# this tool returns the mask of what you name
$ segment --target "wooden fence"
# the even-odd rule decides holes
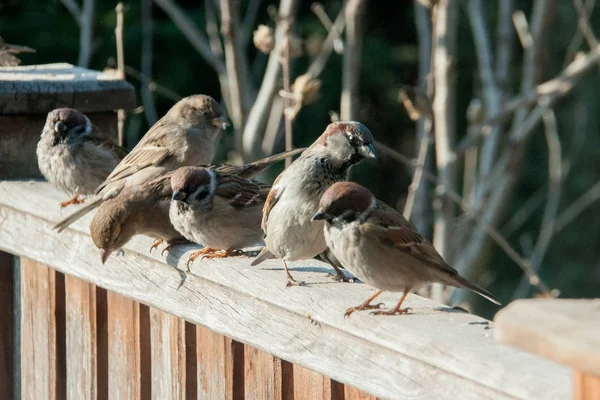
[[[193,276],[183,273],[183,266],[193,246],[178,248],[170,255],[149,254],[151,238],[137,237],[126,246],[122,255],[115,255],[103,266],[88,233],[89,218],[83,218],[59,236],[50,228],[71,210],[59,210],[58,203],[66,197],[42,182],[0,181],[0,250],[0,302],[0,399],[18,398],[29,399],[138,399],[202,398],[207,399],[367,399],[375,397],[401,399],[477,399],[490,398],[553,399],[570,398],[572,390],[571,372],[566,368],[493,341],[494,324],[474,315],[449,309],[417,296],[409,296],[406,304],[414,310],[410,316],[376,317],[360,311],[345,319],[344,310],[363,301],[373,289],[361,284],[334,283],[324,274],[330,270],[321,263],[293,263],[294,276],[309,283],[306,287],[285,288],[282,267],[275,261],[251,268],[248,259],[238,258],[193,263]],[[398,297],[390,293],[381,299],[390,307]]]

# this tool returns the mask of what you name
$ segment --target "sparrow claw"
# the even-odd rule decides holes
[[[372,312],[369,314],[376,315],[397,315],[408,314],[408,312],[413,310],[409,307],[401,309],[393,309],[386,311],[381,310]]]
[[[151,247],[149,251],[151,254],[161,243],[162,245],[163,240],[161,239],[156,239],[152,246]],[[161,254],[162,256],[162,253]]]
[[[306,283],[303,281],[297,281],[293,278],[291,276],[287,278],[286,287],[287,288],[294,286],[306,286]]]
[[[328,273],[327,276],[334,280],[335,281],[339,282],[352,283],[361,283],[361,281],[357,278],[353,277],[349,277],[345,275],[342,273],[341,275]]]
[[[358,306],[354,307],[352,307],[347,309],[344,315],[345,318],[350,316],[353,312],[357,311],[375,309],[380,309],[384,304],[385,303],[369,304],[364,304],[364,303]]]
[[[72,204],[75,205],[81,204],[85,202],[85,198],[79,199],[79,195],[75,195],[74,197],[69,200],[59,203],[61,209],[68,206]]]

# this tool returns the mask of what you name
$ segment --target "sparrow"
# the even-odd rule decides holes
[[[61,232],[78,219],[107,200],[116,197],[123,188],[138,186],[182,166],[191,166],[199,164],[207,164],[211,162],[215,152],[215,140],[228,123],[219,104],[211,96],[201,95],[194,95],[182,99],[169,110],[166,115],[154,124],[141,140],[125,158],[121,161],[103,183],[98,186],[95,192],[97,198],[57,224],[54,228]]]
[[[366,126],[359,122],[335,122],[329,125],[321,136],[296,160],[277,177],[264,205],[261,225],[264,233],[265,247],[251,265],[257,265],[266,259],[277,258],[282,260],[286,274],[287,286],[302,285],[290,275],[286,262],[312,258],[326,251],[327,247],[323,233],[323,223],[315,223],[310,220],[319,207],[319,201],[326,190],[333,184],[347,179],[349,168],[365,158],[375,158],[372,134]],[[332,264],[339,275],[343,275],[336,265]]]
[[[77,110],[70,108],[60,108],[49,112],[36,150],[39,169],[44,177],[54,186],[72,196],[70,200],[60,203],[61,208],[71,204],[79,204],[85,201],[78,196],[93,194],[98,186],[103,182],[126,155],[127,151],[114,143],[98,128],[92,124],[86,115]]]
[[[404,293],[394,308],[388,311],[379,310],[373,313],[380,315],[406,314],[410,309],[401,307],[407,295],[411,290],[428,283],[438,283],[472,290],[495,304],[501,304],[492,294],[460,276],[456,270],[446,263],[430,242],[421,236],[414,226],[393,208],[376,199],[370,191],[356,183],[348,182],[340,182],[331,186],[321,198],[318,210],[311,219],[318,222],[325,221],[324,234],[327,245],[332,252],[345,267],[362,281],[378,289],[376,293],[359,306],[348,308],[344,316],[349,316],[355,311],[367,309],[379,309],[381,304],[374,305],[370,303],[384,291],[396,291]]]
[[[95,213],[90,224],[90,232],[93,242],[100,251],[103,265],[111,254],[125,245],[135,235],[143,234],[156,239],[150,250],[156,248],[162,241],[166,241],[167,245],[163,252],[168,250],[173,245],[186,242],[185,238],[174,228],[169,219],[169,207],[172,194],[170,183],[170,175],[165,175],[137,186],[130,186],[123,188],[117,196],[103,202]]]
[[[198,251],[191,255],[187,263],[188,267],[197,257],[220,258],[240,254],[240,249],[262,243],[261,217],[264,204],[271,187],[252,178],[274,163],[304,151],[304,149],[296,149],[241,166],[224,165],[216,166],[183,167],[173,172],[171,177],[172,199],[169,213],[170,219],[175,229],[190,241],[204,245],[204,249]]]

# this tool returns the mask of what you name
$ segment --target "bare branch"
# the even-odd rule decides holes
[[[358,119],[360,71],[363,36],[362,27],[362,23],[365,5],[365,0],[349,0],[345,9],[346,31],[346,44],[343,58],[342,75],[342,87],[340,111],[340,116],[342,120],[353,120]]]
[[[140,64],[142,81],[140,92],[145,115],[148,126],[152,126],[158,119],[153,97],[150,85],[152,73],[153,45],[153,33],[152,10],[152,0],[141,0],[141,7],[142,38],[141,49],[141,59]]]
[[[422,180],[429,148],[430,140],[430,135],[425,135],[421,140],[416,164],[417,164],[413,177],[413,179],[408,189],[408,193],[404,208],[403,215],[407,220],[410,220],[417,193]]]
[[[252,36],[253,29],[256,19],[257,14],[261,4],[261,0],[249,0],[242,24],[241,28],[240,39],[240,44],[242,49],[246,49],[250,40]]]
[[[206,17],[205,21],[206,29],[208,35],[210,48],[214,56],[222,60],[224,57],[221,40],[217,23],[217,16],[216,16],[214,0],[206,0],[205,3]]]
[[[283,37],[285,33],[281,22],[288,18],[292,17],[299,3],[299,0],[281,0],[278,11],[278,23],[275,33],[276,45],[270,55],[264,75],[262,83],[256,98],[254,104],[249,113],[243,135],[243,149],[244,159],[249,158],[257,159],[260,155],[260,150],[265,128],[269,117],[269,112],[274,97],[278,90],[279,80],[281,76],[281,65],[279,59],[281,53]]]
[[[307,73],[312,79],[317,78],[321,74],[334,47],[334,43],[338,39],[345,27],[346,20],[345,19],[345,12],[348,2],[344,2],[340,11],[327,35],[327,36],[322,45],[320,53],[314,59],[308,69]]]
[[[244,50],[241,46],[240,40],[239,23],[236,8],[231,0],[221,0],[221,30],[225,51],[225,55],[228,83],[229,96],[231,100],[229,112],[236,129],[235,142],[234,148],[241,151],[242,143],[242,137],[246,116],[251,103],[249,85],[247,80],[248,74],[248,68]]]
[[[291,93],[290,60],[291,21],[282,21],[284,24],[284,30],[285,34],[282,49],[281,59],[283,79],[283,89],[286,94],[283,98],[285,135],[285,150],[290,151],[293,147],[293,139],[292,122],[295,115],[292,115],[291,102],[292,98],[288,95]],[[292,158],[290,157],[285,159],[285,168],[289,167],[292,162]]]
[[[126,75],[130,76],[136,79],[142,83],[147,82],[149,90],[152,92],[155,92],[162,95],[176,103],[178,101],[184,97],[177,93],[166,87],[159,84],[155,81],[144,75],[139,71],[132,67],[126,64],[125,69]]]
[[[80,7],[75,0],[61,0],[61,2],[67,9],[71,14],[76,21],[79,26],[81,23],[81,11]]]
[[[584,210],[600,199],[600,181],[599,181],[590,188],[557,217],[555,221],[555,234],[557,234],[565,228],[569,224],[575,220]]]
[[[434,7],[434,17],[433,52],[434,56],[433,70],[435,93],[433,104],[436,162],[439,176],[449,189],[455,190],[457,178],[452,149],[456,139],[456,93],[454,68],[457,44],[458,9],[459,3],[448,0],[440,0]],[[446,197],[442,196],[440,206],[434,217],[434,225],[433,244],[443,257],[448,257],[449,246],[451,233],[450,224],[454,217],[455,207]],[[442,288],[434,286],[432,292],[432,299],[443,302]]]
[[[117,69],[121,79],[125,79],[125,69],[123,36],[124,14],[124,5],[120,1],[115,8],[116,14],[116,23],[115,32],[117,56]],[[124,127],[126,118],[126,114],[125,110],[121,109],[117,111],[118,121],[118,135],[119,145],[124,146]]]
[[[589,15],[587,9],[584,5],[581,0],[573,0],[578,13],[578,26],[583,35],[587,41],[590,49],[595,49],[598,45],[598,41],[594,34],[589,22]]]
[[[205,34],[200,31],[186,13],[176,4],[171,0],[153,0],[174,22],[198,53],[204,58],[206,62],[214,68],[218,75],[226,75],[226,69],[223,60],[212,53],[208,40]]]
[[[577,29],[567,49],[565,58],[563,64],[564,68],[568,63],[572,61],[576,53],[578,52],[584,37],[581,30]],[[595,0],[587,0],[585,6],[585,10],[587,15],[591,15],[595,5]]]

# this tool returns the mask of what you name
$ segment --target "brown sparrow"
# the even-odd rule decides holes
[[[173,194],[169,213],[172,224],[184,237],[193,242],[204,245],[205,248],[191,255],[188,261],[188,265],[199,256],[210,258],[221,258],[241,253],[239,249],[262,243],[262,231],[260,225],[264,203],[271,187],[251,178],[275,163],[301,152],[305,149],[297,149],[241,166],[230,165],[197,167],[182,167],[172,173],[171,184]]]
[[[327,248],[323,234],[323,224],[310,222],[312,217],[319,207],[319,201],[324,192],[334,183],[346,180],[349,168],[363,159],[375,157],[372,134],[366,126],[359,122],[336,122],[329,125],[321,136],[296,160],[278,176],[268,196],[263,211],[262,228],[264,232],[265,247],[251,265],[256,265],[268,258],[281,258],[286,272],[287,286],[298,284],[289,273],[286,262],[312,258],[324,252]]]
[[[430,242],[423,238],[412,224],[394,209],[377,200],[370,191],[355,183],[349,182],[341,182],[335,184],[328,189],[320,200],[320,209],[312,216],[314,221],[326,221],[324,230],[326,243],[331,251],[347,269],[363,281],[380,290],[360,305],[348,309],[344,315],[348,316],[355,311],[366,309],[378,309],[381,304],[374,305],[370,303],[384,291],[402,291],[403,295],[394,308],[388,311],[378,311],[374,314],[393,315],[407,313],[409,308],[400,308],[410,290],[428,283],[439,283],[472,290],[494,303],[500,305],[499,301],[490,293],[460,276],[457,271],[445,262]]]
[[[116,197],[103,202],[95,213],[90,224],[90,234],[95,245],[100,249],[103,265],[112,252],[124,246],[135,235],[143,234],[158,239],[151,247],[151,251],[163,241],[167,241],[167,246],[163,251],[167,250],[173,245],[180,242],[187,242],[183,237],[172,225],[169,219],[169,207],[172,194],[169,173],[163,176],[137,186],[125,187]]]
[[[70,200],[60,203],[61,208],[71,204],[78,204],[84,202],[78,196],[93,194],[98,186],[102,183],[126,155],[127,151],[114,143],[102,132],[90,122],[86,115],[72,108],[60,108],[49,112],[37,146],[37,157],[40,170],[45,178],[57,188],[73,196]]]
[[[211,162],[214,154],[215,140],[228,123],[219,104],[211,96],[199,95],[193,95],[180,100],[168,111],[166,115],[154,124],[142,139],[134,148],[117,166],[104,182],[96,189],[97,199],[87,205],[57,224],[54,228],[60,232],[68,227],[72,223],[107,200],[116,197],[124,187],[134,187],[180,167],[201,164],[207,164]]]

